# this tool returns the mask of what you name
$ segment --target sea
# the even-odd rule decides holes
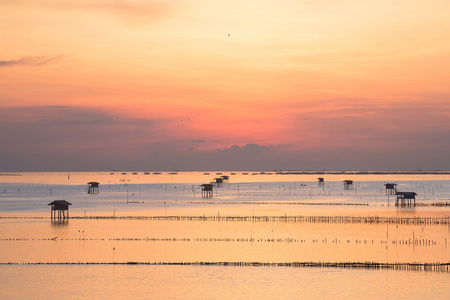
[[[47,299],[54,298],[81,299],[341,299],[450,299],[450,172],[331,172],[173,171],[113,171],[104,172],[26,172],[0,173],[0,299]],[[54,200],[64,200],[70,203],[63,215],[51,215]],[[415,193],[415,199],[403,201],[397,199],[396,191]],[[213,190],[208,194],[204,191],[205,185],[212,184]],[[396,189],[385,189],[389,183]]]

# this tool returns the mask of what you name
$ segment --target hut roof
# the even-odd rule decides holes
[[[56,200],[52,202],[47,205],[73,205],[65,200]]]
[[[101,184],[98,182],[90,182],[86,183],[91,185],[92,184]]]
[[[414,192],[397,192],[396,195],[399,196],[403,196],[403,198],[415,198],[416,195],[418,195]]]
[[[395,194],[400,195],[418,195],[414,192],[398,192]]]
[[[385,186],[395,186],[398,184],[394,183],[386,183]]]

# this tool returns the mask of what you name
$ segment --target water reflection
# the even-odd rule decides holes
[[[416,208],[414,207],[404,207],[398,206],[400,207],[396,207],[397,211],[397,215],[401,217],[412,217],[416,216]]]
[[[126,262],[130,261],[145,262],[248,261],[283,263],[284,262],[373,262],[388,263],[421,262],[426,263],[447,262],[449,258],[447,241],[449,237],[448,226],[440,225],[380,224],[350,223],[237,222],[217,221],[197,221],[155,220],[73,219],[68,222],[12,223],[14,230],[0,230],[0,247],[9,250],[0,252],[0,262]],[[32,247],[34,252],[27,252]]]
[[[176,262],[183,261],[251,261],[274,262],[301,261],[374,261],[425,262],[448,261],[447,240],[449,236],[448,226],[440,224],[441,220],[448,222],[449,208],[428,206],[414,207],[387,206],[385,183],[395,181],[397,186],[409,190],[427,187],[433,194],[421,195],[420,203],[444,199],[450,188],[449,175],[439,175],[439,182],[417,183],[418,175],[404,176],[388,175],[352,175],[354,190],[345,191],[341,183],[349,175],[324,175],[326,182],[325,187],[317,187],[317,175],[294,175],[258,174],[254,176],[234,175],[216,191],[213,198],[201,198],[201,184],[208,176],[198,172],[139,176],[128,173],[124,175],[92,172],[67,175],[55,173],[18,176],[24,183],[18,184],[21,194],[11,192],[12,188],[6,188],[3,196],[8,204],[0,207],[0,212],[12,218],[25,218],[12,230],[5,230],[11,223],[7,222],[0,227],[0,242],[10,250],[0,253],[0,261],[21,261],[18,253],[26,250],[25,244],[38,249],[25,257],[31,262],[52,261],[56,257],[65,261],[119,262],[142,261]],[[47,203],[62,195],[72,203],[70,218],[53,219],[46,228],[31,222],[36,217],[48,220]],[[108,182],[99,194],[93,195],[86,192],[86,182]],[[408,220],[417,217],[427,218],[424,223]],[[36,193],[36,199],[29,198],[28,193]],[[34,183],[46,179],[46,185]]]
[[[69,219],[52,219],[50,222],[51,226],[54,227],[65,227],[69,225]]]
[[[197,172],[172,174],[116,173],[40,173],[6,178],[0,206],[0,263],[125,263],[129,262],[168,263],[220,262],[286,264],[297,262],[333,263],[337,262],[422,263],[449,262],[450,225],[439,223],[450,215],[448,206],[394,207],[395,197],[385,194],[384,183],[395,181],[400,188],[421,192],[419,203],[446,202],[450,191],[450,175],[442,175],[351,175],[356,189],[344,192],[342,182],[349,175],[324,175],[326,184],[317,186],[317,175],[294,175],[256,174],[248,177],[242,173],[232,174],[229,182],[216,189],[213,198],[201,199],[201,185],[214,177]],[[342,298],[355,289],[354,299],[371,289],[373,298],[385,298],[398,294],[426,298],[431,292],[443,296],[448,290],[448,273],[355,270],[311,268],[187,266],[140,266],[58,265],[1,265],[0,299],[4,291],[12,298],[26,298],[21,291],[47,291],[57,283],[67,288],[61,295],[82,298],[88,295],[94,298],[129,298],[129,290],[142,297],[207,298],[216,293],[224,298],[247,298],[249,291],[257,298],[280,298],[280,291],[286,298],[304,294],[311,298]],[[47,203],[59,198],[69,199],[72,204],[70,218],[50,220]],[[94,181],[106,183],[95,197],[85,191],[86,182]],[[408,218],[429,218],[422,222],[411,222]],[[203,297],[191,291],[206,290]],[[66,276],[53,276],[60,272]],[[46,293],[38,298],[47,298]],[[105,290],[108,295],[98,293]]]

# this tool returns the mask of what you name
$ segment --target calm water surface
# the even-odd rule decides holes
[[[0,288],[3,299],[58,298],[81,299],[126,299],[135,298],[158,299],[349,299],[448,299],[449,275],[425,272],[397,271],[384,270],[380,271],[310,268],[258,267],[177,266],[87,266],[71,265],[69,266],[2,266],[0,270]]]
[[[213,199],[201,198],[200,185],[221,176],[215,172],[205,175],[201,172],[149,174],[130,172],[100,173],[25,173],[0,176],[0,262],[20,264],[0,266],[0,295],[2,299],[66,297],[71,298],[172,298],[176,299],[273,298],[436,298],[448,299],[450,277],[448,272],[343,269],[323,268],[138,265],[24,265],[20,263],[151,262],[342,262],[410,262],[429,263],[450,261],[450,227],[446,225],[280,222],[185,221],[116,219],[129,216],[309,216],[449,217],[450,207],[422,206],[414,208],[396,208],[394,196],[387,196],[383,187],[386,182],[396,182],[400,191],[416,191],[418,203],[450,202],[450,175],[320,175],[326,179],[324,187],[317,184],[317,175],[236,174],[230,175],[230,181],[215,189]],[[48,202],[62,198],[72,203],[69,220],[61,223],[50,222]],[[86,182],[100,181],[100,194],[88,194]],[[342,180],[355,180],[352,189],[344,190]],[[98,216],[111,218],[94,219]]]

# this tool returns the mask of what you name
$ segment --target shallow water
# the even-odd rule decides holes
[[[213,262],[221,261],[291,262],[362,262],[366,261],[386,263],[399,262],[420,262],[424,263],[447,262],[449,258],[448,241],[450,237],[447,226],[436,226],[373,224],[349,224],[262,222],[163,221],[151,220],[118,220],[76,219],[59,226],[47,220],[5,220],[0,223],[0,247],[5,250],[0,253],[0,262],[46,263],[87,262],[194,262],[198,261]]]
[[[58,266],[28,266],[1,266],[0,271],[0,288],[2,299],[57,298],[82,299],[122,299],[139,298],[164,299],[362,299],[448,299],[449,275],[445,274],[426,272],[379,270],[358,270],[311,268],[267,267],[228,267],[206,266],[142,266],[128,265],[122,266],[106,265],[86,266],[82,265]]]
[[[420,206],[413,208],[396,208],[394,196],[385,194],[384,183],[397,182],[399,190],[417,192],[417,203],[424,204],[450,202],[450,175],[323,175],[326,185],[318,186],[317,175],[236,174],[230,176],[230,181],[215,189],[213,198],[202,198],[199,185],[221,175],[189,172],[155,174],[107,173],[23,173],[18,176],[0,176],[0,261],[1,299],[40,298],[58,296],[73,298],[129,298],[130,294],[142,298],[317,298],[447,298],[450,279],[448,272],[322,268],[141,265],[25,265],[21,263],[115,263],[138,262],[161,263],[196,262],[340,262],[421,263],[450,262],[450,226],[441,224],[361,223],[290,221],[225,221],[221,218],[205,220],[154,220],[150,216],[218,216],[277,216],[281,217],[298,216],[329,216],[407,218],[425,217],[446,218],[450,217],[450,207]],[[62,222],[51,222],[48,203],[58,198],[71,202],[69,219]],[[86,182],[100,181],[100,194],[87,194]],[[354,179],[353,189],[344,190],[342,180]]]

